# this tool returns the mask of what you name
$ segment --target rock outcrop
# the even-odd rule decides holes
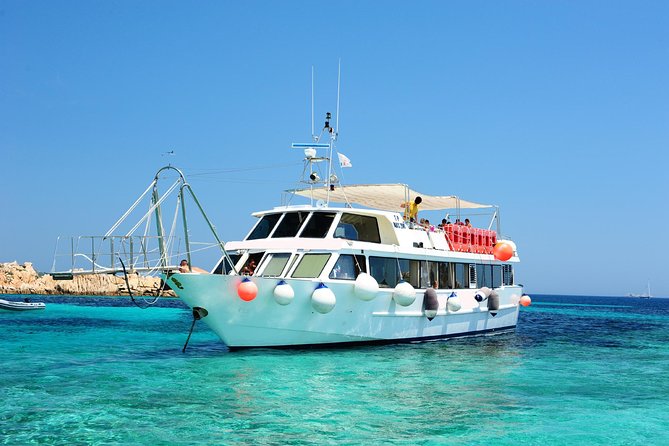
[[[72,280],[56,280],[49,274],[39,275],[29,261],[19,265],[16,261],[8,263],[0,263],[0,294],[55,294],[84,295],[108,295],[113,296],[129,294],[124,278],[108,274],[97,274],[75,275]],[[133,295],[156,295],[161,283],[160,278],[131,274],[127,277]],[[161,293],[162,296],[175,296],[174,292],[168,289]]]

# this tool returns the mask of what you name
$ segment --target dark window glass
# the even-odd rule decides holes
[[[455,286],[454,288],[458,289],[469,288],[469,277],[468,273],[469,265],[462,263],[454,263],[453,266],[454,270],[455,282]]]
[[[315,212],[306,225],[300,236],[303,238],[324,238],[328,232],[334,218],[335,214],[333,213],[319,212]]]
[[[492,268],[492,288],[497,288],[501,286],[502,286],[502,266],[500,265],[493,265]]]
[[[335,279],[355,280],[360,273],[361,272],[366,272],[365,257],[360,255],[340,255],[332,271],[329,276],[330,278]]]
[[[219,263],[212,274],[228,274],[232,271],[232,267],[225,256]],[[238,254],[228,254],[234,265],[242,257]]]
[[[438,271],[439,263],[435,262],[421,262],[421,279],[426,278],[428,282],[422,282],[420,287],[427,288],[432,287],[436,289],[440,286],[438,278]],[[426,268],[426,273],[423,272],[423,268]]]
[[[379,257],[369,257],[370,273],[377,281],[380,287],[395,287],[400,279],[410,283],[415,288],[420,288],[421,266],[420,261],[415,260]]]
[[[422,261],[420,263],[420,288],[429,288],[431,287],[438,288],[438,263],[434,262]]]
[[[451,268],[449,263],[438,263],[438,271],[439,289],[452,289],[453,287],[452,273]]]
[[[308,215],[308,212],[292,212],[284,214],[284,217],[278,225],[276,230],[272,236],[272,238],[276,238],[295,237]]]
[[[480,288],[484,286],[488,286],[485,281],[484,265],[480,264],[476,264],[476,271],[477,287]]]
[[[351,214],[344,213],[341,218],[335,230],[334,237],[367,242],[380,243],[380,237],[377,220],[375,217]]]
[[[402,268],[402,275],[403,279],[411,284],[415,288],[420,288],[420,261],[416,260],[409,260],[403,259],[399,261]]]
[[[276,224],[279,219],[281,214],[273,214],[269,215],[266,215],[262,217],[251,233],[247,238],[247,240],[251,240],[258,239],[267,238]]]
[[[253,275],[255,272],[258,265],[264,254],[264,252],[254,253],[249,255],[239,272],[242,275]]]
[[[398,271],[398,262],[396,258],[370,257],[369,259],[370,269],[370,273],[377,281],[380,287],[384,288],[395,287],[401,277]]]
[[[489,265],[477,264],[476,269],[477,287],[482,287],[497,288],[501,286],[502,282],[502,269],[501,265]]]

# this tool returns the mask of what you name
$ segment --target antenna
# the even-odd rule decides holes
[[[311,71],[311,127],[312,139],[316,141],[316,138],[314,132],[314,67],[312,64]]]
[[[336,119],[336,126],[335,133],[337,134],[339,133],[339,129],[338,122],[339,124],[340,94],[340,90],[341,68],[341,58],[339,58],[338,71],[338,85],[337,98]]]

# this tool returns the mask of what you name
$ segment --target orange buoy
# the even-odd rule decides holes
[[[531,305],[531,300],[530,296],[526,295],[522,295],[519,301],[519,304],[525,307]]]
[[[502,261],[506,261],[510,259],[513,255],[513,248],[510,244],[503,242],[499,242],[493,247],[493,252],[495,259]]]
[[[244,278],[242,282],[238,286],[237,291],[240,298],[245,301],[250,301],[254,299],[257,295],[258,290],[257,285],[248,278]]]

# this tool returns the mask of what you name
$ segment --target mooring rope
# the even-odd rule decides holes
[[[161,280],[161,285],[159,289],[155,298],[151,301],[146,301],[146,299],[142,298],[144,302],[144,306],[140,305],[140,303],[136,301],[132,293],[131,288],[129,282],[127,271],[123,261],[119,255],[119,260],[121,264],[123,270],[125,282],[128,290],[129,295],[132,301],[138,308],[142,309],[146,309],[158,302],[157,301],[165,288],[166,284],[167,286],[166,282]]]

